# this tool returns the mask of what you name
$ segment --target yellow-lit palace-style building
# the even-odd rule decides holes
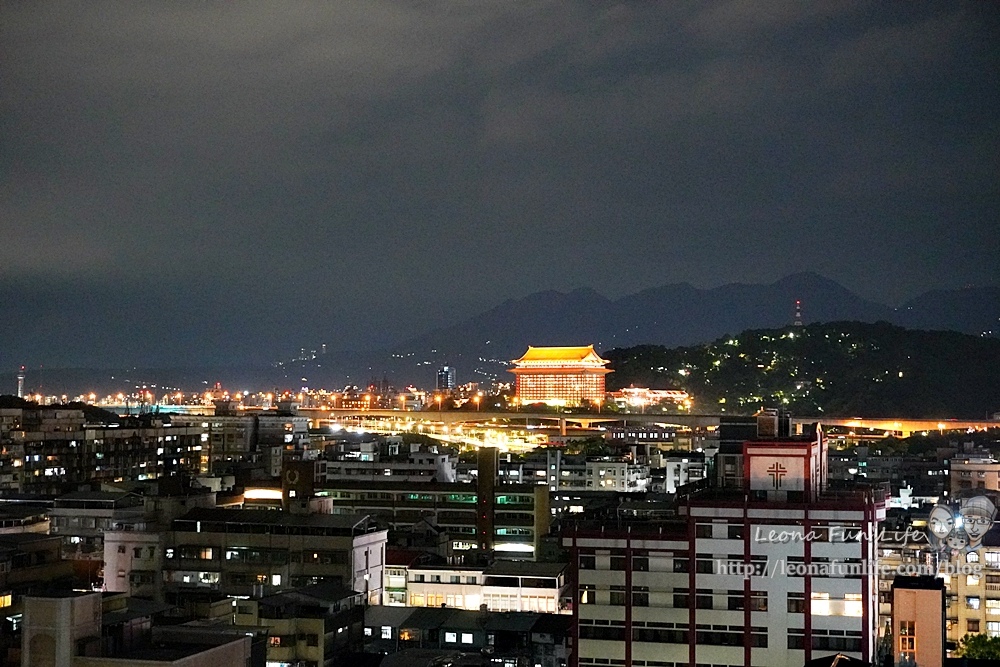
[[[512,362],[514,366],[511,371],[516,377],[516,396],[519,404],[543,403],[562,406],[600,405],[605,395],[605,376],[612,371],[604,367],[609,362],[598,355],[592,345],[569,347],[530,347],[522,357]]]

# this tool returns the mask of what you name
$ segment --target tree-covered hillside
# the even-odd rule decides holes
[[[603,354],[615,372],[608,376],[609,389],[631,386],[684,389],[694,396],[694,412],[752,413],[763,406],[785,406],[796,415],[925,417],[932,418],[984,418],[1000,411],[1000,340],[950,332],[909,330],[886,323],[838,322],[777,329],[748,331],[699,346],[673,348],[642,346],[611,350]]]

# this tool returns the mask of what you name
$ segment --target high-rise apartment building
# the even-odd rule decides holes
[[[442,392],[451,392],[455,390],[457,386],[456,373],[456,369],[450,365],[445,365],[438,370],[436,376],[436,390]]]
[[[878,521],[885,519],[886,492],[881,488],[860,487],[835,494],[826,488],[825,443],[821,433],[800,437],[780,437],[766,422],[760,431],[769,435],[743,444],[740,487],[709,483],[681,500],[676,520],[619,519],[615,524],[584,524],[563,536],[576,572],[575,626],[577,650],[572,665],[634,665],[640,667],[678,667],[682,665],[760,665],[798,667],[820,657],[840,653],[868,662],[874,660],[878,633],[876,551]]]

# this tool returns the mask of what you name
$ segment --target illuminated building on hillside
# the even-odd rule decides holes
[[[655,390],[631,386],[609,394],[619,408],[641,408],[661,406],[672,404],[685,409],[690,409],[692,403],[690,395],[686,391],[676,390]]]
[[[511,371],[516,377],[516,397],[520,404],[543,403],[551,405],[582,405],[588,403],[601,404],[605,394],[605,375],[613,371],[603,367],[609,362],[598,355],[592,345],[573,347],[530,347],[522,357],[513,361],[514,367]]]

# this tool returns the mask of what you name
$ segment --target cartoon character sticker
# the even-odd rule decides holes
[[[942,541],[945,540],[955,527],[955,519],[952,511],[949,507],[938,504],[933,507],[928,518],[928,528],[933,536]]]
[[[969,545],[969,539],[964,529],[960,527],[955,529],[945,538],[945,543],[949,549],[956,551],[961,551],[966,549]]]
[[[993,527],[997,512],[996,504],[985,496],[978,496],[964,500],[957,514],[948,505],[940,504],[934,506],[929,514],[927,524],[929,542],[942,550],[963,551],[972,551],[980,548],[984,536]]]
[[[959,511],[962,519],[962,527],[968,538],[968,546],[970,550],[977,549],[980,545],[984,536],[993,525],[997,510],[995,505],[988,498],[981,496],[970,498]]]

